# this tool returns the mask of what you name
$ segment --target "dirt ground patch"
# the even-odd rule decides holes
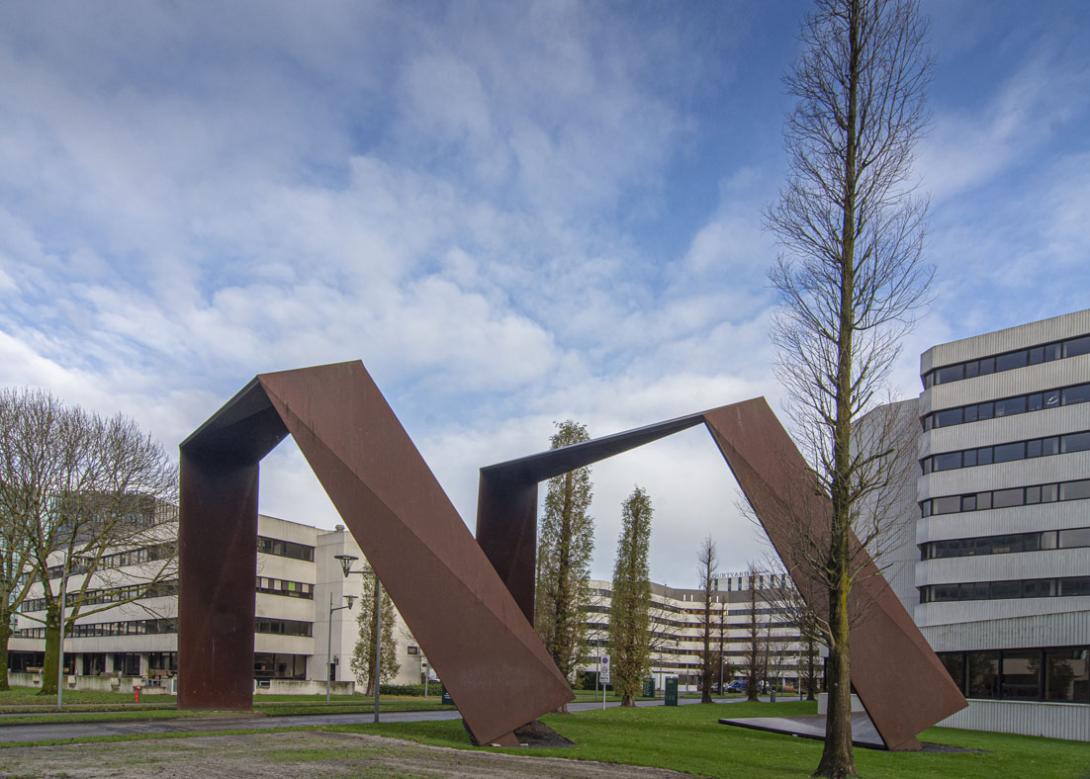
[[[192,738],[4,749],[0,778],[101,779],[108,777],[154,777],[158,779],[281,779],[292,777],[376,777],[455,777],[467,779],[513,779],[526,776],[587,779],[613,779],[625,776],[640,779],[676,778],[686,775],[664,770],[579,761],[447,749],[369,735],[306,731],[286,733],[196,737]]]

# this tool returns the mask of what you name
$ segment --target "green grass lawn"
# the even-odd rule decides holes
[[[817,765],[821,751],[820,742],[720,725],[719,717],[794,716],[816,713],[814,703],[794,702],[771,705],[758,703],[691,705],[680,707],[619,708],[565,715],[548,715],[542,720],[576,744],[566,749],[533,749],[532,754],[667,768],[708,777],[795,777],[808,775]],[[948,777],[952,779],[991,779],[995,777],[1032,777],[1036,779],[1087,779],[1090,775],[1090,744],[948,729],[931,729],[922,734],[922,740],[974,750],[969,753],[892,753],[857,748],[857,765],[863,777]],[[446,722],[399,723],[336,727],[340,730],[368,732],[449,747],[471,748],[461,722]]]

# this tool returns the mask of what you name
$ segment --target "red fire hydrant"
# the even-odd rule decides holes
[[[141,687],[137,685],[133,685],[134,697],[134,703],[140,703],[140,697]]]

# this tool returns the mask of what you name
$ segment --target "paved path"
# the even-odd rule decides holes
[[[304,715],[276,717],[204,718],[101,722],[79,722],[8,726],[0,728],[0,742],[12,743],[59,739],[69,739],[116,735],[190,733],[242,729],[263,729],[308,726],[357,724],[372,723],[373,714],[361,713]],[[381,722],[410,722],[460,719],[460,713],[453,708],[444,710],[382,713]],[[571,712],[579,712],[603,708],[600,702],[579,702],[568,705]],[[637,706],[662,706],[662,701],[637,701]],[[681,698],[678,703],[685,705],[700,703],[697,698]],[[716,703],[736,703],[745,699],[733,698],[729,699],[716,699]],[[608,702],[606,708],[618,707],[620,703]]]

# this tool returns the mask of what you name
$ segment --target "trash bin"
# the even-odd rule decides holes
[[[450,705],[454,705],[454,702],[449,692],[444,687],[441,699],[441,704]]]
[[[670,677],[665,680],[665,700],[664,702],[666,706],[678,706],[678,677]]]
[[[656,691],[655,688],[655,681],[653,677],[650,677],[645,680],[643,688],[643,696],[648,697],[654,697]]]

